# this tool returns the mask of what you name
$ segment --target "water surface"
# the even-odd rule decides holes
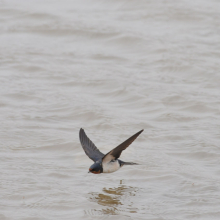
[[[0,220],[121,219],[175,220],[196,219],[220,219],[220,86],[220,2],[215,0],[147,1],[137,0],[90,1],[68,0],[61,1],[39,0],[0,0],[0,7],[0,138]],[[88,169],[92,162],[84,153],[79,142],[78,133],[81,126],[104,154],[141,129],[146,129],[141,135],[122,155],[121,160],[137,162],[142,165],[124,167],[116,173],[98,175],[88,174]]]

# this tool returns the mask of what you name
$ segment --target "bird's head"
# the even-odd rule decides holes
[[[91,172],[95,174],[99,174],[103,172],[102,162],[98,161],[96,162],[89,168],[89,172]]]

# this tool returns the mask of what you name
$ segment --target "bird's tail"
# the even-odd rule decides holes
[[[138,163],[128,162],[123,162],[122,165],[140,165]]]

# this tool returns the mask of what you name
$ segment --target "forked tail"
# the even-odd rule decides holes
[[[127,165],[140,165],[138,163],[128,162],[126,162],[119,160],[120,166]]]
[[[138,163],[128,162],[123,162],[123,165],[140,165]]]

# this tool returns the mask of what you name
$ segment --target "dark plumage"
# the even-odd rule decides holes
[[[104,156],[104,154],[100,152],[93,142],[89,139],[83,129],[81,127],[79,134],[80,141],[83,148],[87,156],[95,162],[103,158]]]
[[[143,131],[144,130],[142,130],[138,132],[129,138],[125,141],[109,152],[102,158],[103,162],[110,160],[114,160],[119,158],[121,154],[121,152],[127,148]]]
[[[140,131],[135,134],[122,143],[112,150],[105,155],[101,152],[98,149],[95,145],[87,136],[83,129],[81,128],[79,132],[79,136],[81,144],[87,156],[95,162],[90,168],[89,171],[96,174],[104,172],[105,173],[113,172],[117,170],[124,165],[136,165],[136,163],[130,162],[124,162],[118,159],[120,156],[122,151],[126,149],[143,131],[143,130]]]

